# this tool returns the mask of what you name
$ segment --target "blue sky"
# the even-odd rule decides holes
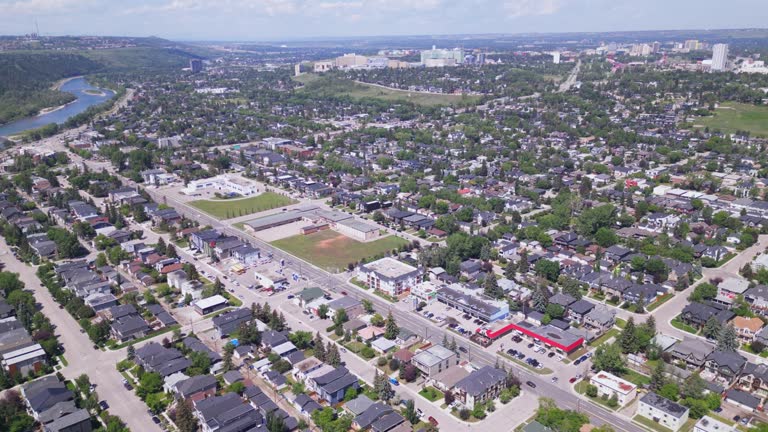
[[[266,40],[337,36],[453,34],[686,29],[765,27],[768,14],[768,0],[433,0],[0,0],[0,34],[23,34],[32,31],[36,19],[43,35],[108,35],[153,36],[183,40]]]

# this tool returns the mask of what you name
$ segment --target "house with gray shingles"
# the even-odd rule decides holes
[[[344,367],[339,367],[328,373],[314,378],[314,386],[320,398],[325,400],[332,405],[337,403],[343,400],[346,391],[350,388],[359,389],[359,385],[358,378],[352,374]]]
[[[722,351],[718,350],[711,353],[707,358],[704,365],[706,372],[713,375],[715,379],[725,384],[730,385],[739,377],[747,362],[746,358],[733,351]]]
[[[458,382],[454,387],[454,393],[457,399],[463,403],[468,409],[473,409],[476,403],[481,403],[496,398],[502,390],[506,388],[506,382],[507,374],[502,370],[494,368],[490,366],[486,366],[473,372]]]
[[[686,339],[675,344],[669,351],[673,358],[679,363],[690,369],[700,369],[704,364],[711,353],[714,352],[714,346],[704,341],[691,339]]]

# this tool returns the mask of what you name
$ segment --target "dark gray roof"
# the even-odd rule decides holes
[[[726,398],[734,401],[743,405],[751,407],[752,409],[756,409],[760,403],[760,398],[756,397],[749,393],[739,390],[736,389],[728,391]]]
[[[360,429],[364,429],[370,426],[381,417],[386,414],[393,412],[392,408],[380,402],[376,402],[367,408],[364,412],[360,414],[355,418],[355,422],[360,426]]]
[[[404,417],[398,413],[393,411],[382,416],[371,425],[372,430],[376,432],[384,432],[388,431],[393,428],[405,421]]]
[[[188,378],[177,385],[178,392],[185,398],[197,393],[217,386],[217,379],[211,375],[201,375]]]
[[[650,392],[641,398],[641,401],[658,409],[676,418],[681,418],[687,411],[689,409],[668,399],[664,398],[653,392]]]
[[[503,371],[490,366],[485,366],[480,369],[474,371],[460,381],[456,383],[455,387],[460,389],[473,396],[478,396],[484,394],[489,388],[506,380],[506,373]]]
[[[568,309],[572,312],[579,315],[583,315],[591,311],[595,306],[594,304],[586,300],[582,299],[568,305]]]
[[[738,373],[746,364],[748,360],[737,353],[732,351],[724,351],[716,350],[707,357],[707,361],[711,361],[717,364],[719,368],[722,367],[726,367],[735,373]]]
[[[57,377],[53,376],[48,376],[24,385],[24,394],[32,410],[40,414],[60,402],[74,399],[74,393],[66,388],[65,384],[59,381]]]
[[[84,409],[80,409],[72,413],[59,418],[45,426],[45,432],[58,432],[64,430],[69,430],[68,428],[90,420],[90,415],[88,411]]]

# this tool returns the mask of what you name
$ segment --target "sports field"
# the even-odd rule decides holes
[[[714,129],[718,129],[724,132],[748,131],[754,136],[759,136],[768,137],[768,107],[740,103],[728,102],[720,105],[715,112],[715,115],[701,119],[696,123]]]
[[[271,192],[265,192],[257,196],[239,199],[215,200],[198,200],[189,202],[189,204],[219,219],[228,219],[245,215],[273,209],[293,204],[298,202],[290,198]]]
[[[407,240],[393,236],[389,236],[370,242],[360,242],[332,230],[327,230],[307,235],[298,235],[270,242],[272,245],[328,271],[339,271],[345,269],[349,263],[358,261],[364,258],[372,257],[396,249],[402,245],[407,244]]]
[[[450,105],[474,105],[480,100],[480,96],[471,96],[448,94],[436,94],[395,89],[344,79],[318,76],[314,74],[306,74],[293,78],[307,85],[300,90],[320,97],[339,96],[347,96],[357,99],[373,98],[393,102],[411,102],[417,105],[427,106]]]

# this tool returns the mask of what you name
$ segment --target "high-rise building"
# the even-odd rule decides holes
[[[552,53],[553,59],[553,63],[555,64],[559,64],[560,62],[560,52],[554,52]]]
[[[694,51],[700,49],[700,44],[698,40],[686,40],[684,44],[684,49],[691,51]]]
[[[193,74],[194,73],[198,73],[202,71],[203,67],[203,65],[202,60],[198,59],[191,59],[189,62],[190,68]]]
[[[728,44],[715,44],[713,47],[713,54],[712,61],[711,70],[716,71],[722,71],[726,69],[727,60],[728,56]]]

